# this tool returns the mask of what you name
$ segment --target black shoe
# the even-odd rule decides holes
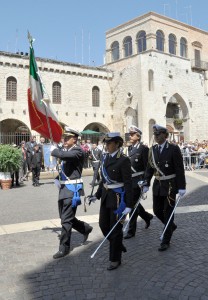
[[[93,228],[92,226],[89,226],[89,228],[83,235],[83,240],[82,244],[84,244],[87,240],[90,233],[92,232]]]
[[[135,236],[135,234],[130,233],[126,233],[128,234],[123,238],[125,239],[129,239]]]
[[[20,186],[19,181],[18,183],[17,181],[16,186]]]
[[[121,247],[122,252],[126,253],[127,251],[126,247],[122,244],[122,249]]]
[[[166,251],[169,247],[170,246],[169,243],[161,243],[160,248],[159,246],[158,251]]]
[[[146,222],[145,229],[148,229],[150,225],[150,221],[153,219],[153,215],[151,214],[147,214],[149,215],[149,219],[146,221],[144,222]]]
[[[69,254],[69,250],[61,251],[59,250],[55,255],[54,253],[53,258],[56,259],[61,258]]]
[[[111,271],[112,270],[116,269],[121,265],[121,261],[116,261],[118,262],[111,262],[109,266],[108,265],[107,270]]]

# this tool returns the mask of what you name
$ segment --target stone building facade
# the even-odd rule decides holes
[[[120,131],[123,137],[128,130],[128,126],[133,123],[143,131],[143,140],[148,144],[152,142],[152,124],[157,123],[168,127],[172,139],[181,140],[207,139],[208,125],[207,115],[208,111],[208,88],[207,84],[208,76],[208,33],[199,29],[155,13],[150,12],[106,32],[106,55],[105,64],[101,67],[91,67],[46,59],[36,58],[45,86],[61,124],[70,126],[79,130],[90,129],[101,132],[114,131]],[[0,52],[0,133],[18,130],[19,126],[30,128],[27,104],[27,93],[29,60],[27,55]],[[12,84],[8,79],[16,80],[16,100],[8,99],[8,92],[12,93]]]

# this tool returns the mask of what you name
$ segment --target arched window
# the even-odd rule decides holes
[[[176,37],[172,34],[170,34],[169,37],[169,52],[170,54],[174,54],[175,56],[176,52]]]
[[[180,56],[185,57],[187,57],[187,43],[186,39],[182,37],[180,40]]]
[[[6,85],[6,100],[9,101],[17,101],[17,81],[15,77],[14,77],[11,76],[7,78]]]
[[[56,104],[61,104],[61,86],[60,82],[57,81],[53,83],[52,90],[52,102]]]
[[[101,106],[100,105],[100,92],[98,87],[96,86],[95,85],[92,89],[92,106],[97,107]]]
[[[156,33],[156,49],[160,51],[163,51],[164,53],[164,35],[162,31],[158,30]]]
[[[116,41],[112,43],[111,48],[112,61],[116,61],[119,60],[119,45],[118,41]]]
[[[132,55],[132,38],[129,36],[125,38],[123,43],[124,49],[124,57],[127,57]]]
[[[144,31],[142,31],[138,33],[137,38],[137,49],[138,53],[145,51],[146,51],[146,32]]]
[[[148,73],[148,79],[149,91],[153,91],[154,87],[154,74],[153,70],[149,70]]]

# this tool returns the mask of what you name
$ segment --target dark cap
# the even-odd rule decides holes
[[[119,132],[110,132],[106,134],[103,140],[103,142],[107,143],[112,141],[119,142],[119,144],[120,148],[123,144],[123,139],[121,137]]]
[[[81,136],[80,132],[76,130],[70,128],[66,126],[65,126],[64,130],[65,129],[63,134],[64,138],[66,136],[70,136],[68,137],[72,136],[70,137],[76,136],[77,137]]]
[[[159,125],[158,124],[154,124],[156,125],[153,125],[153,133],[163,133],[167,134],[168,132],[167,128]]]

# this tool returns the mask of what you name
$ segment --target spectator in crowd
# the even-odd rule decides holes
[[[97,146],[99,150],[103,151],[103,145],[102,141],[98,141],[98,146]]]
[[[206,155],[207,152],[206,145],[205,143],[201,143],[203,144],[199,144],[198,152],[199,154],[198,159],[198,163],[196,164],[196,168],[202,168],[204,164],[204,162]]]
[[[14,180],[16,183],[16,187],[20,186],[19,181],[19,170],[16,171],[12,173],[11,174],[12,183],[12,187],[14,187]],[[16,148],[18,146],[14,143],[12,143],[12,146]]]
[[[22,164],[20,170],[20,182],[24,181],[26,180],[27,172],[27,154],[26,145],[25,141],[22,141],[20,145],[22,156]]]
[[[40,140],[39,147],[42,153],[42,158],[41,167],[41,171],[45,171],[44,158],[44,149],[45,139],[42,135],[40,138]]]
[[[36,136],[31,136],[30,139],[30,141],[26,143],[27,155],[27,162],[28,172],[32,171],[31,168],[31,160],[33,151],[33,147],[37,144],[36,141]]]
[[[84,162],[84,166],[83,166],[85,169],[88,168],[88,159],[90,151],[90,149],[88,145],[85,140],[82,140],[81,143],[81,147],[85,154]]]
[[[42,152],[39,145],[37,144],[35,145],[34,145],[31,157],[31,162],[32,176],[33,186],[37,187],[37,186],[41,185],[39,183],[39,179],[41,167],[42,159]]]

